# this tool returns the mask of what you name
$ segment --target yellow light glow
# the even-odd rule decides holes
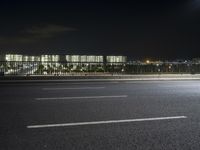
[[[150,62],[150,60],[146,60],[146,63],[149,64]]]

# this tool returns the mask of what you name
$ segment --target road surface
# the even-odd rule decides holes
[[[200,149],[200,81],[196,80],[190,81],[114,81],[74,82],[52,83],[0,83],[0,149],[3,150],[134,150],[169,150],[173,149],[180,150],[195,150]]]

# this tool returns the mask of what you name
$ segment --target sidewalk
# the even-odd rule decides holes
[[[88,75],[82,76],[84,75],[62,76],[8,76],[0,77],[0,83],[15,82],[51,82],[78,81],[116,81],[131,80],[135,81],[148,80],[200,80],[200,74],[194,74],[196,75],[188,74],[152,74],[150,75],[104,75],[106,76],[100,75]]]

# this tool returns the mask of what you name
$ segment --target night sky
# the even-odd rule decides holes
[[[68,1],[69,0],[61,1],[57,0],[53,1],[49,0],[48,1],[42,0],[38,1],[2,0],[0,3],[0,53],[20,53],[36,55],[37,54],[96,54],[119,55],[126,55],[136,59],[150,58],[155,59],[167,59],[200,57],[200,0],[142,0],[138,1],[132,0],[132,2],[126,1],[93,1],[82,0],[78,1],[74,0]]]

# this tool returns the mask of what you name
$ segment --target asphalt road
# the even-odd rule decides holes
[[[0,84],[0,150],[173,150],[200,150],[200,80],[192,81],[128,81],[94,82],[75,82],[53,83],[7,83]]]

